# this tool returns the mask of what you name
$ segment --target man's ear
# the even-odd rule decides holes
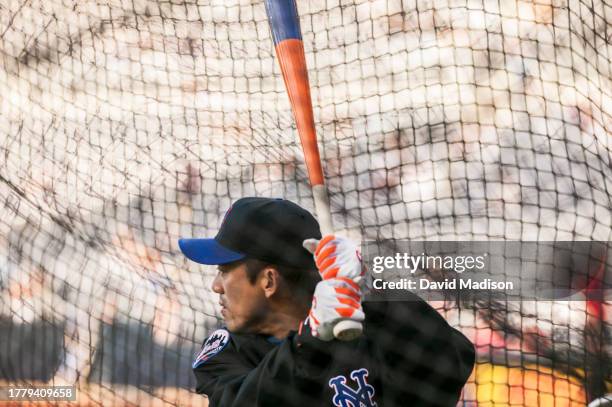
[[[279,292],[280,288],[281,281],[281,277],[278,271],[275,267],[271,266],[266,266],[261,273],[260,285],[263,290],[266,297],[270,298],[274,295]]]

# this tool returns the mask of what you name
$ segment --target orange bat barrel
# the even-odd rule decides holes
[[[304,153],[311,186],[323,185],[324,181],[317,141],[311,99],[309,82],[301,33],[296,5],[293,0],[267,0],[265,2],[275,48],[295,119],[297,128]]]

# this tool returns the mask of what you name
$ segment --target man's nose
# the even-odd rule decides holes
[[[224,293],[223,288],[221,282],[220,273],[217,273],[212,283],[212,291],[218,294],[222,294]]]

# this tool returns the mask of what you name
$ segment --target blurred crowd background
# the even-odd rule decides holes
[[[0,5],[0,382],[75,384],[79,385],[82,404],[101,402],[111,405],[195,404],[203,400],[192,392],[191,360],[209,331],[220,324],[216,295],[209,289],[214,270],[187,262],[177,250],[178,237],[214,235],[230,202],[249,195],[286,197],[312,210],[313,201],[289,103],[272,46],[263,0],[5,0]],[[336,230],[356,240],[521,240],[526,241],[611,240],[612,166],[612,4],[604,0],[302,0],[298,2],[320,146]],[[585,288],[570,300],[510,302],[496,296],[432,302],[448,321],[467,335],[477,346],[478,362],[460,405],[582,406],[612,391],[611,299],[609,295],[611,258],[604,254]]]

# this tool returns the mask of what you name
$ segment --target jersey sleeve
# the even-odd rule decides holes
[[[300,344],[294,332],[288,338],[277,345],[271,345],[260,337],[249,335],[242,337],[233,335],[224,349],[201,363],[194,363],[193,369],[197,383],[196,392],[208,395],[210,407],[251,406],[288,406],[295,405],[297,394],[302,401],[317,405],[321,391],[319,376],[330,360],[329,356],[315,357],[316,353],[320,355],[326,350],[310,347],[307,352]],[[316,361],[322,365],[317,368]]]
[[[455,406],[461,396],[461,391],[472,371],[475,359],[474,345],[460,332],[450,326],[442,316],[424,301],[415,296],[411,300],[393,301],[370,301],[363,303],[366,316],[366,335],[370,344],[372,355],[379,360],[380,374],[384,379],[384,391],[382,405],[401,405],[407,400],[411,400],[410,406]]]

